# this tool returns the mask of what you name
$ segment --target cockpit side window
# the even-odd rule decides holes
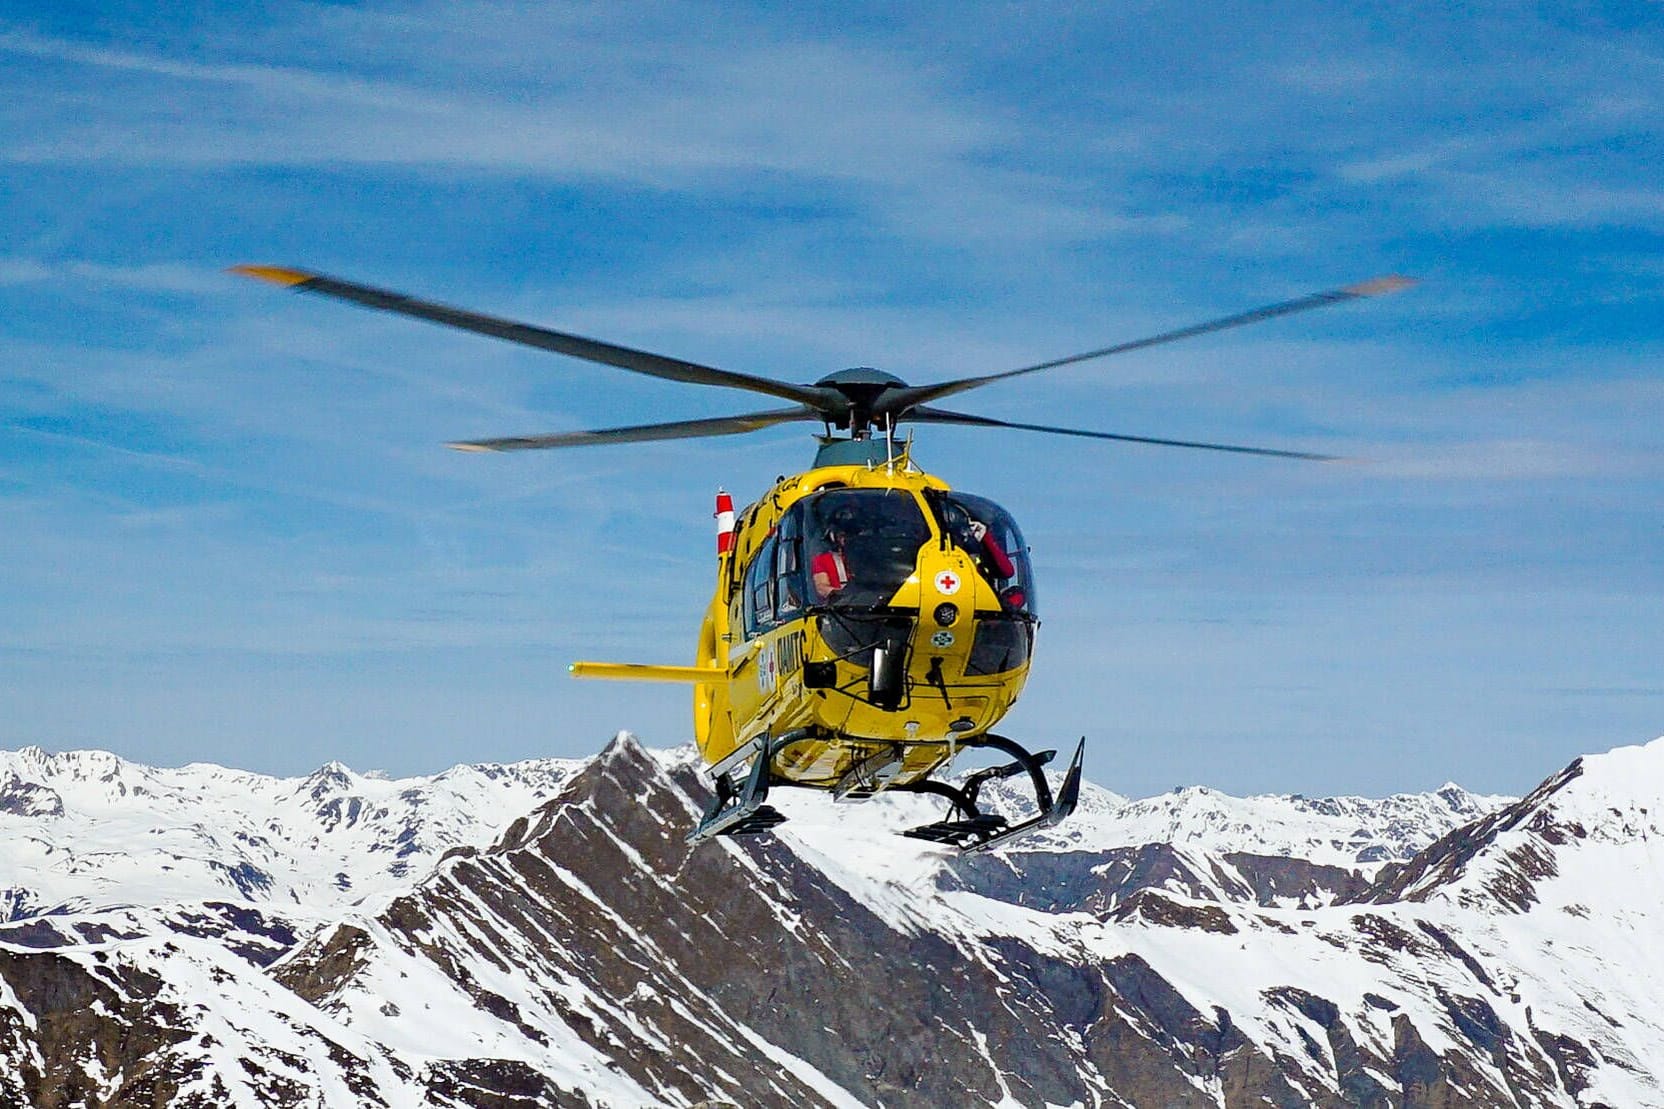
[[[754,557],[746,575],[744,597],[745,631],[748,639],[772,627],[776,622],[775,590],[773,573],[776,559],[777,539],[771,536]]]
[[[776,616],[782,622],[792,619],[803,609],[807,594],[804,581],[804,566],[802,550],[802,526],[803,514],[795,505],[781,520],[775,538],[774,570],[775,584]]]

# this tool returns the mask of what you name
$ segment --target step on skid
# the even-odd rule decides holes
[[[785,821],[785,815],[766,803],[770,783],[773,758],[795,735],[772,741],[766,732],[737,749],[709,771],[714,783],[715,796],[700,822],[686,838],[687,844],[697,844],[716,835],[752,835],[765,832]],[[736,790],[732,775],[750,757],[750,768]]]

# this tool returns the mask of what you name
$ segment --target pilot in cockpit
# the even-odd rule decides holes
[[[846,551],[848,539],[854,523],[854,510],[846,505],[834,511],[824,532],[827,548],[814,556],[811,562],[811,579],[818,601],[828,600],[849,584],[850,574]]]

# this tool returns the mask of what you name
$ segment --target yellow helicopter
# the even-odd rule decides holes
[[[461,451],[512,451],[730,435],[803,420],[824,425],[813,467],[784,479],[736,514],[726,492],[717,493],[718,563],[715,591],[700,631],[695,664],[689,667],[576,661],[570,671],[577,677],[692,683],[695,736],[716,796],[688,840],[763,832],[785,819],[766,799],[772,785],[824,789],[840,800],[862,800],[885,790],[933,794],[951,805],[946,818],[903,833],[966,851],[986,850],[1067,818],[1077,804],[1085,740],[1078,745],[1055,794],[1044,771],[1055,751],[1034,752],[992,730],[1015,703],[1029,674],[1038,621],[1030,553],[1011,515],[988,499],[962,493],[918,467],[896,429],[902,421],[1024,430],[1108,440],[1328,462],[1328,455],[1015,423],[935,407],[938,400],[994,382],[1405,288],[1413,279],[1390,275],[1023,368],[917,386],[874,368],[844,369],[806,385],[732,372],[293,269],[250,265],[233,273],[660,378],[747,390],[790,402],[789,406],[741,415],[609,429],[450,443]],[[990,782],[1025,775],[1033,786],[1032,812],[1014,820],[984,807],[980,793]],[[1012,760],[972,772],[956,784],[938,775],[966,750],[993,752]]]

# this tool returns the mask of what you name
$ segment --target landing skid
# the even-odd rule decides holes
[[[716,770],[714,799],[699,824],[686,838],[687,844],[696,844],[717,835],[752,835],[765,832],[785,821],[785,816],[766,802],[769,788],[772,757],[784,744],[770,742],[765,734],[729,758],[735,763],[742,761],[747,750],[755,751],[749,771],[739,789],[734,788],[728,768],[732,764],[727,761]]]
[[[985,851],[1066,819],[1077,807],[1085,740],[1078,745],[1055,798],[1043,769],[1055,756],[1055,751],[1032,752],[1001,736],[988,734],[962,742],[963,748],[987,748],[1011,755],[1013,762],[973,772],[959,787],[933,780],[890,786],[888,790],[927,793],[945,797],[953,804],[957,817],[904,831],[904,836],[940,843],[965,852]],[[713,769],[715,795],[697,827],[685,839],[693,845],[718,835],[738,836],[765,833],[785,821],[785,816],[767,802],[773,757],[800,735],[795,733],[777,739],[761,736],[731,754]],[[1036,815],[1012,825],[999,814],[984,812],[978,805],[979,793],[987,783],[1028,773],[1034,788]],[[894,751],[886,751],[855,768],[834,793],[851,801],[868,795],[896,762]],[[752,761],[739,785],[733,777],[748,757]]]
[[[949,819],[904,831],[905,836],[944,844],[965,852],[983,851],[1013,841],[1032,832],[1059,823],[1073,812],[1078,801],[1083,759],[1084,739],[1077,747],[1055,799],[1042,768],[1055,757],[1055,751],[1032,753],[1013,741],[997,735],[988,734],[966,742],[964,747],[987,747],[1013,756],[1014,762],[977,771],[958,787],[931,780],[891,788],[898,790],[929,793],[950,799],[960,819]],[[978,795],[986,783],[1027,772],[1035,789],[1036,815],[1013,825],[997,814],[983,812],[978,806]]]

